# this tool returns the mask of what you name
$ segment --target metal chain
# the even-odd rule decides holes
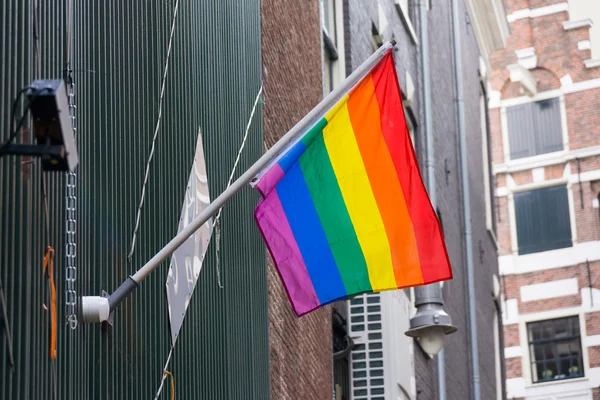
[[[75,282],[77,277],[76,256],[77,252],[76,239],[76,210],[77,196],[76,192],[77,178],[77,171],[66,173],[66,242],[65,246],[66,260],[65,276],[66,284],[65,299],[66,311],[66,319],[68,324],[71,329],[75,329],[78,323],[77,319],[76,310],[77,294],[75,288]],[[69,68],[67,70],[67,86],[69,109],[69,114],[75,140],[77,139],[76,117],[75,90],[75,86],[72,75],[73,71]]]

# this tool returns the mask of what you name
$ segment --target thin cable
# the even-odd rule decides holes
[[[170,54],[171,52],[175,29],[175,25],[177,17],[179,0],[175,3],[167,52],[165,59],[164,71],[160,95],[158,110],[158,115],[155,127],[154,135],[152,141],[151,150],[147,161],[144,180],[142,187],[141,196],[134,229],[130,251],[128,255],[128,261],[131,262],[135,247],[137,233],[139,229],[142,209],[145,197],[146,188],[149,177],[150,168],[155,150],[155,145],[162,119],[162,109],[168,71]]]
[[[155,400],[159,400],[158,399],[162,391],[167,375],[167,368],[169,364],[173,351],[174,347],[172,345],[167,359],[165,365],[163,369],[163,373],[160,386],[159,387],[155,396]]]
[[[261,86],[256,96],[254,103],[245,131],[244,136],[231,172],[226,189],[231,185],[244,148],[245,147],[249,132],[254,115],[264,87]],[[214,225],[216,245],[216,271],[219,288],[223,289],[223,286],[221,282],[220,269],[220,227],[219,223],[223,208],[223,205],[218,211],[214,221]]]

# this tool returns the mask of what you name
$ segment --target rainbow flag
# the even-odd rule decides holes
[[[425,190],[407,127],[392,54],[390,49],[382,60],[343,98],[319,121],[277,157],[256,179],[256,187],[263,197],[255,211],[255,217],[296,313],[300,316],[331,302],[367,292],[377,292],[427,284],[452,278],[452,272],[439,223]]]

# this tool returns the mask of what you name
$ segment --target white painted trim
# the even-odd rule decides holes
[[[591,262],[600,260],[600,241],[589,241],[585,242],[577,243],[572,247],[524,255],[503,255],[498,258],[499,264],[499,270],[501,275],[516,274],[521,274],[571,266],[581,263],[585,263],[587,259]],[[513,229],[513,225],[511,221],[511,232]]]
[[[556,179],[534,182],[517,186],[510,189],[513,193],[526,191],[565,184],[568,184],[568,179],[562,177]]]
[[[590,69],[592,68],[599,67],[600,65],[600,59],[596,58],[597,59],[589,59],[584,61],[586,68]]]
[[[503,145],[503,159],[505,163],[509,162],[510,158],[509,137],[508,132],[507,111],[505,106],[500,109],[501,125],[501,129]],[[495,171],[496,167],[494,165],[492,168],[494,172],[492,173],[496,173]]]
[[[523,391],[520,397],[551,395],[557,396],[560,393],[564,393],[588,389],[588,390],[596,386],[598,381],[593,378],[600,375],[600,368],[589,369],[589,356],[587,351],[582,351],[583,365],[585,376],[586,377],[545,383],[532,383],[531,372],[531,362],[528,343],[527,323],[531,322],[571,316],[578,316],[580,327],[582,345],[586,342],[585,325],[585,314],[579,307],[568,309],[557,309],[543,312],[528,314],[519,317],[520,346],[523,354],[522,360],[524,384]]]
[[[557,3],[552,5],[531,9],[524,9],[518,10],[508,15],[507,16],[507,21],[511,23],[517,20],[527,18],[534,18],[549,15],[566,11],[568,11],[568,3],[564,2],[562,3]]]
[[[501,197],[508,196],[508,195],[510,192],[509,188],[505,187],[507,186],[503,186],[502,187],[498,187],[495,191],[496,197]]]
[[[395,0],[396,9],[401,18],[402,21],[405,26],[414,45],[418,45],[419,41],[411,21],[408,12],[399,0]]]
[[[552,89],[554,90],[545,91],[537,93],[535,96],[531,97],[527,96],[523,96],[507,99],[501,101],[501,107],[507,107],[544,100],[552,98],[559,97],[563,93],[561,89]]]
[[[576,93],[576,92],[588,90],[600,88],[600,78],[597,78],[588,80],[577,82],[568,87],[563,88],[565,94]]]
[[[532,172],[533,182],[537,183],[539,182],[543,182],[545,179],[545,168],[543,167],[537,167],[539,168],[535,168],[530,172]]]
[[[508,347],[504,348],[504,354],[506,359],[511,358],[523,357],[522,356],[522,348],[519,346],[511,346],[513,347]]]
[[[591,45],[590,40],[582,40],[577,43],[578,50],[587,50],[591,49]]]
[[[527,96],[522,96],[504,100],[496,99],[492,102],[490,101],[489,107],[490,109],[522,104],[534,101],[555,97],[557,97],[562,94],[569,94],[587,90],[600,88],[600,78],[595,78],[587,80],[573,83],[572,80],[563,82],[561,79],[562,88],[558,89],[555,89],[538,93],[534,98]]]
[[[590,19],[580,19],[582,20],[571,21],[567,21],[563,22],[563,26],[564,30],[570,30],[585,27],[591,28],[593,25],[593,21]]]
[[[582,171],[580,179],[577,173],[569,175],[569,182],[572,184],[578,184],[581,179],[581,182],[587,182],[591,181],[600,180],[600,169],[596,170],[583,172]]]
[[[582,303],[581,307],[586,310],[593,309],[595,304],[600,304],[600,290],[594,288],[584,287],[581,289]]]
[[[518,237],[517,230],[516,217],[514,203],[514,197],[512,191],[508,196],[508,202],[509,224],[511,236],[511,251],[513,255],[518,255]]]
[[[512,64],[505,67],[509,71],[510,77],[510,81],[514,83],[518,83],[525,92],[531,97],[535,96],[537,93],[537,81],[531,73],[527,68],[520,64]]]
[[[565,97],[562,93],[559,97],[559,104],[561,116],[561,122],[563,138],[563,151],[569,151],[569,136],[567,118],[567,111],[565,101]]]
[[[583,347],[589,347],[600,346],[600,335],[590,335],[592,336],[587,336],[583,342]]]
[[[567,188],[568,202],[570,222],[571,234],[571,239],[574,246],[578,243],[578,239],[576,222],[575,203],[573,195],[572,184],[567,182]]]
[[[536,68],[537,64],[537,58],[534,47],[529,47],[527,48],[519,49],[515,51],[518,61],[519,65],[520,65],[524,68],[528,69],[532,69]]]
[[[581,159],[600,155],[600,146],[594,146],[580,149],[548,153],[537,156],[512,160],[502,164],[497,164],[493,166],[493,174],[504,173],[511,173],[536,168],[549,166],[568,162],[577,158]]]
[[[555,184],[554,182],[564,183],[577,184],[581,181],[582,183],[591,181],[600,180],[600,169],[598,170],[582,172],[580,178],[577,173],[573,174],[569,173],[562,177],[567,179],[566,182],[555,180],[549,181],[554,183],[551,185]],[[519,187],[513,187],[511,188],[504,186],[496,188],[495,193],[496,197],[503,197],[507,196],[510,192],[519,191]],[[544,183],[541,181],[539,182],[535,182],[531,184],[530,188],[540,188],[546,186],[542,184],[538,186],[537,183]],[[598,202],[598,199],[593,199],[593,201]],[[593,206],[594,208],[598,208],[598,206]]]
[[[526,302],[550,299],[553,298],[579,294],[578,278],[567,278],[569,279],[556,280],[528,285],[524,285],[519,287],[521,302],[525,303]]]

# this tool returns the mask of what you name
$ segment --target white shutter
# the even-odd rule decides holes
[[[415,383],[413,357],[413,340],[403,334],[407,330],[412,310],[412,306],[410,300],[402,290],[381,293],[361,295],[349,301],[349,334],[356,344],[350,355],[351,400],[408,400],[415,399]]]

